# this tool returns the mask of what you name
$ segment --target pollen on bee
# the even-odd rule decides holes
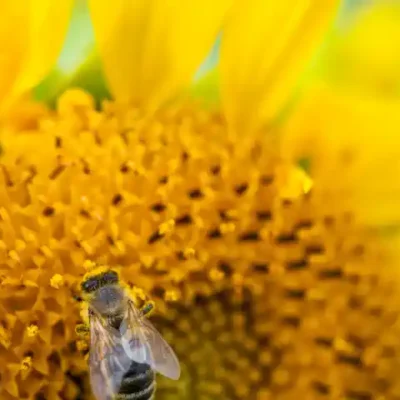
[[[34,337],[38,334],[39,330],[38,326],[35,324],[30,324],[26,329],[28,337],[34,338],[32,337]]]
[[[53,288],[58,289],[62,286],[64,282],[64,278],[59,274],[54,274],[50,280],[50,284]]]

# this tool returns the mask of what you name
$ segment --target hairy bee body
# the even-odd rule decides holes
[[[139,311],[127,292],[120,283],[118,274],[114,271],[109,269],[103,269],[96,273],[85,276],[81,286],[88,309],[90,340],[89,359],[92,390],[98,400],[153,400],[156,386],[155,373],[159,372],[172,379],[178,379],[180,372],[179,363],[173,351],[149,321],[144,316],[153,308],[147,305]]]
[[[129,369],[122,379],[121,386],[119,392],[115,397],[115,400],[153,400],[156,386],[155,375],[154,371],[147,365],[134,362],[133,361]]]
[[[115,400],[153,400],[156,387],[155,373],[149,365],[132,361],[130,367],[122,378],[118,394],[115,395]],[[107,313],[110,325],[117,329],[119,329],[124,316],[119,312],[113,314]]]

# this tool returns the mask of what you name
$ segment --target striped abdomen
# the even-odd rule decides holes
[[[117,400],[152,400],[155,391],[156,385],[155,375],[152,369],[146,364],[141,364],[134,362],[132,362],[131,366],[122,379],[121,386],[117,396],[114,398]]]

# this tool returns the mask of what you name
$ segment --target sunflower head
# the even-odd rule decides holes
[[[75,333],[75,324],[87,319],[87,310],[78,303],[81,285],[115,270],[139,304],[151,298],[157,308],[150,320],[177,352],[183,376],[177,383],[158,377],[158,399],[317,399],[321,398],[396,399],[400,394],[396,372],[399,366],[399,282],[396,271],[397,259],[389,249],[388,228],[398,227],[398,209],[393,207],[397,189],[384,171],[387,165],[397,172],[395,134],[398,124],[396,106],[343,95],[330,87],[308,92],[284,121],[276,117],[287,103],[310,54],[321,39],[337,5],[335,1],[285,1],[273,4],[262,1],[187,1],[89,0],[95,34],[107,81],[115,100],[106,100],[99,108],[91,95],[77,88],[66,91],[58,100],[56,109],[21,102],[12,112],[5,105],[0,135],[2,148],[0,160],[0,300],[0,397],[6,399],[64,399],[91,398],[86,355],[91,345]],[[221,105],[210,110],[182,94],[218,33],[222,32],[219,71]],[[32,44],[29,61],[16,55],[20,68],[12,70],[13,84],[4,93],[15,99],[42,76],[44,64],[32,75],[25,75],[25,68],[50,58],[36,57],[43,50]],[[50,22],[67,20],[66,3],[36,2],[44,7],[23,9],[26,19],[40,16],[41,26],[30,38],[49,31]],[[18,2],[9,2],[6,15],[19,14]],[[375,139],[384,131],[393,151]],[[306,160],[310,168],[299,166],[297,160]],[[61,35],[57,27],[54,42]]]

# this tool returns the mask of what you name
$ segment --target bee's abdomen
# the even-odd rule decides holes
[[[154,394],[156,385],[155,376],[154,371],[147,365],[133,362],[122,380],[120,389],[115,399],[118,400],[151,400]]]

